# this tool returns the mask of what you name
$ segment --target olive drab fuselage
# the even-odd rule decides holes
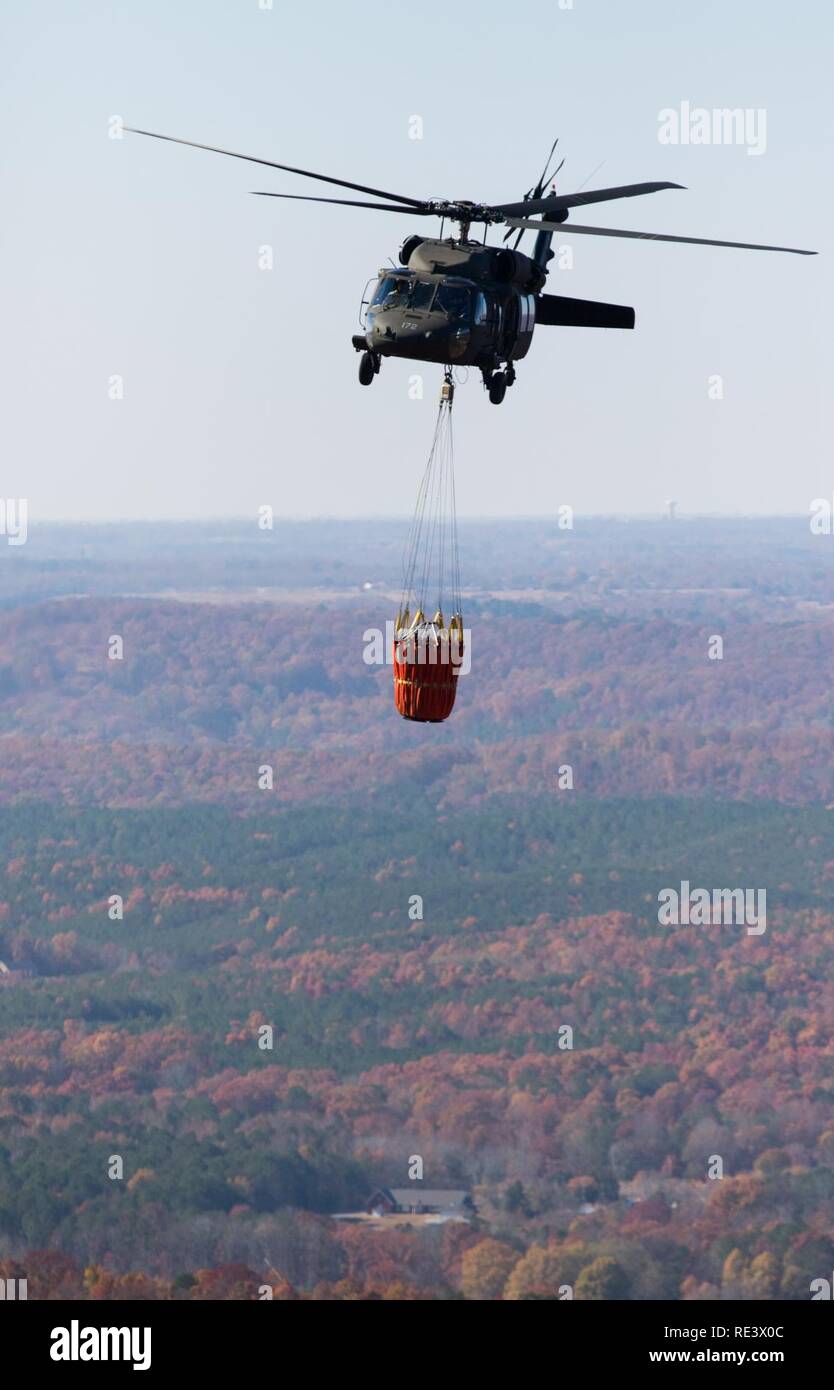
[[[530,258],[512,250],[487,246],[479,242],[426,239],[414,236],[404,243],[400,267],[382,267],[366,309],[363,335],[354,336],[354,347],[378,357],[399,357],[448,365],[470,365],[490,374],[502,363],[522,359],[530,349],[535,323],[535,297],[545,284],[546,271]]]

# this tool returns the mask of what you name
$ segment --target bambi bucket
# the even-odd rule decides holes
[[[463,653],[462,631],[454,618],[447,630],[442,624],[442,618],[431,623],[422,622],[419,614],[416,622],[408,627],[399,627],[394,648],[394,687],[396,708],[403,718],[419,722],[441,722],[448,718],[454,706]]]

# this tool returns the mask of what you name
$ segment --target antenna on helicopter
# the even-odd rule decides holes
[[[553,143],[541,174],[535,186],[524,195],[525,201],[540,198],[546,183],[550,180],[551,184],[550,195],[556,196],[556,188],[555,179],[565,163],[564,157],[550,176],[548,170],[559,140],[558,136]],[[521,228],[514,242],[512,249],[517,250],[520,244],[525,229]],[[502,241],[506,242],[512,236],[513,228],[509,228]]]

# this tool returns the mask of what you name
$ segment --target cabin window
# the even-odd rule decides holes
[[[532,332],[535,324],[535,297],[532,295],[519,295],[519,333],[523,333]]]

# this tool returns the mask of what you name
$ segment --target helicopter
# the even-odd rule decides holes
[[[563,194],[555,192],[555,179],[565,161],[550,173],[559,140],[554,141],[540,178],[521,200],[495,204],[477,203],[467,199],[417,199],[336,177],[126,125],[125,131],[232,157],[372,196],[377,202],[257,190],[254,195],[378,210],[410,216],[441,218],[440,238],[409,235],[400,248],[399,265],[380,268],[369,300],[362,298],[363,332],[352,336],[352,346],[360,355],[358,378],[365,387],[373,382],[385,357],[443,364],[447,377],[455,366],[478,368],[492,404],[499,405],[516,379],[516,364],[529,353],[536,325],[634,329],[636,313],[632,307],[544,293],[554,232],[810,255],[817,253],[797,248],[566,224],[573,208],[685,187],[673,182],[655,181]],[[487,245],[488,228],[503,223],[508,229],[500,246]],[[517,249],[527,230],[537,233],[531,257]],[[482,241],[470,239],[472,226],[484,225]],[[457,234],[443,238],[446,221],[457,227]]]

